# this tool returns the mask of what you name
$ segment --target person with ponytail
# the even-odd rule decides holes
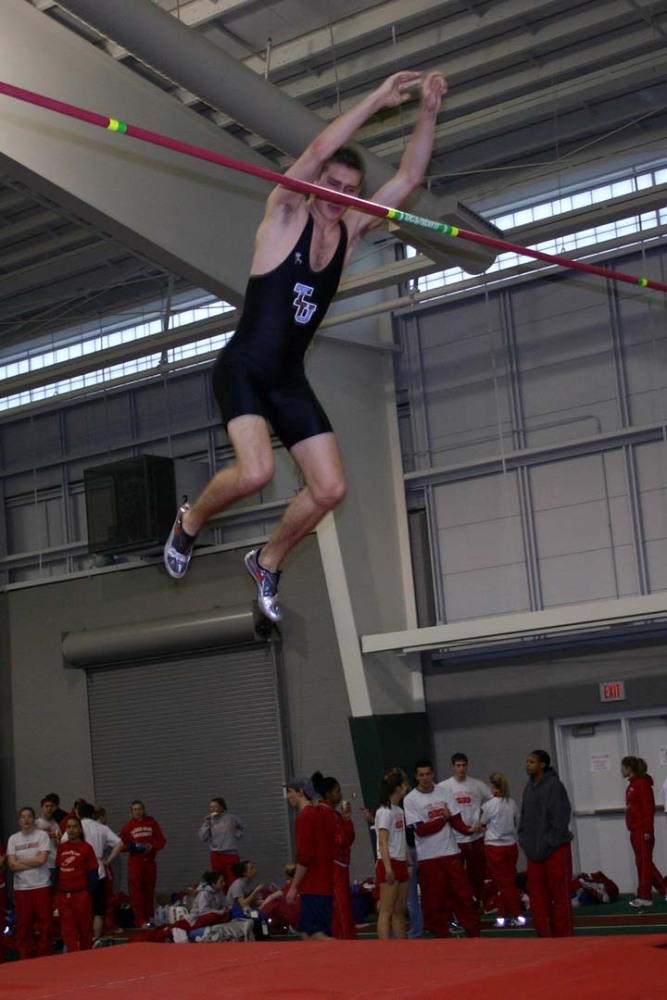
[[[543,750],[533,750],[526,760],[526,772],[529,778],[524,791],[518,830],[519,842],[528,860],[528,892],[530,897],[532,918],[536,933],[541,937],[555,937],[574,936],[570,895],[572,878],[572,859],[571,842],[573,836],[569,829],[571,807],[567,792],[551,764],[550,754]]]
[[[637,897],[629,902],[631,907],[644,908],[652,906],[652,889],[654,888],[667,901],[667,884],[653,862],[655,803],[653,789],[653,781],[648,771],[646,762],[641,758],[633,756],[625,756],[621,762],[621,773],[628,781],[626,792],[626,825],[629,831],[638,875]]]
[[[521,913],[521,894],[516,885],[518,850],[517,837],[518,809],[514,800],[510,798],[508,779],[502,772],[493,772],[489,777],[489,787],[493,797],[482,805],[481,822],[484,828],[484,843],[486,859],[489,871],[496,883],[499,895],[498,915],[495,922],[497,927],[514,926],[522,926],[527,922]]]
[[[329,809],[335,819],[336,829],[334,847],[332,936],[338,939],[357,939],[356,924],[353,913],[349,879],[349,873],[352,845],[355,839],[355,833],[350,802],[343,800],[340,783],[333,777],[324,777],[321,772],[317,771],[310,777],[320,798],[319,807]]]
[[[405,830],[405,817],[400,805],[410,786],[405,772],[399,768],[393,768],[386,773],[380,782],[375,824],[377,839],[376,879],[380,892],[377,931],[379,939],[388,939],[391,933],[394,938],[406,938],[406,911],[410,875]]]

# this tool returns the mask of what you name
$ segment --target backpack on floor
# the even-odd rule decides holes
[[[618,886],[601,871],[591,873],[580,873],[573,881],[571,885],[571,894],[574,905],[582,905],[614,902],[618,897],[619,893]]]
[[[197,943],[218,942],[225,942],[229,941],[238,942],[252,941],[255,940],[253,930],[253,919],[233,919],[226,923],[210,925],[205,928],[202,935],[196,938]]]
[[[589,876],[591,882],[603,885],[606,891],[608,897],[608,901],[613,903],[618,899],[619,893],[619,888],[616,883],[607,876],[601,871],[591,872]]]

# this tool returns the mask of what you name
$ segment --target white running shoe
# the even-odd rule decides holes
[[[652,900],[640,898],[639,897],[629,901],[629,905],[634,908],[647,908],[653,906],[653,902]]]
[[[271,621],[278,624],[282,619],[282,613],[278,601],[277,589],[280,576],[280,572],[271,572],[260,565],[258,557],[261,549],[253,549],[244,558],[246,569],[255,582],[257,589],[257,600],[260,611]]]
[[[193,552],[195,541],[195,536],[190,536],[183,527],[182,522],[183,515],[190,509],[190,505],[185,501],[178,511],[169,536],[165,544],[163,553],[164,563],[169,575],[176,579],[182,578],[187,571]]]

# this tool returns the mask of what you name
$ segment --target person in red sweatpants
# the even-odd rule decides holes
[[[47,833],[36,828],[34,808],[28,806],[21,809],[18,816],[19,831],[9,837],[7,848],[7,864],[14,877],[14,903],[17,920],[17,946],[21,959],[52,954],[54,939],[52,889],[48,859],[50,848],[50,840]]]
[[[318,771],[312,775],[312,780],[317,792],[321,797],[320,805],[330,810],[335,819],[336,831],[334,845],[332,936],[338,939],[357,939],[356,924],[352,908],[352,899],[349,880],[349,872],[351,857],[351,848],[355,838],[355,831],[349,802],[343,802],[341,784],[333,777],[325,777]],[[343,806],[340,812],[338,806]]]
[[[432,760],[423,757],[415,763],[415,788],[407,794],[403,802],[407,826],[413,827],[418,860],[418,872],[424,928],[439,938],[447,938],[450,933],[450,925],[454,915],[469,937],[480,937],[480,916],[474,900],[468,875],[465,869],[456,833],[466,836],[481,829],[469,826],[461,819],[461,807],[447,781],[436,784]]]
[[[655,804],[652,778],[647,772],[646,762],[641,758],[626,755],[621,762],[621,773],[628,781],[626,792],[626,825],[629,831],[638,875],[637,897],[628,904],[635,908],[652,907],[652,888],[656,889],[660,896],[667,900],[667,885],[653,861]]]
[[[120,836],[129,854],[128,865],[128,884],[130,899],[136,926],[143,926],[149,924],[154,912],[154,897],[157,875],[156,854],[166,846],[166,840],[158,822],[146,814],[144,803],[140,800],[134,800],[131,805],[132,818],[121,829]]]
[[[561,937],[573,935],[573,926],[571,900],[572,863],[570,822],[571,808],[566,789],[551,766],[550,755],[544,750],[534,750],[526,760],[526,772],[529,777],[523,796],[518,832],[519,840],[528,860],[528,886],[533,924],[539,937]]]
[[[61,842],[56,853],[56,889],[55,904],[60,915],[61,936],[68,953],[93,949],[93,912],[92,893],[98,881],[98,862],[94,849],[85,841],[82,824],[78,817],[69,817],[66,824],[67,840]]]

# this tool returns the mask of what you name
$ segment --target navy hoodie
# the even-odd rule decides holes
[[[550,768],[544,772],[540,782],[536,784],[532,778],[528,781],[524,791],[518,833],[519,841],[528,859],[532,861],[544,861],[559,847],[570,842],[574,838],[569,829],[571,814],[571,808],[567,792],[554,769]]]

